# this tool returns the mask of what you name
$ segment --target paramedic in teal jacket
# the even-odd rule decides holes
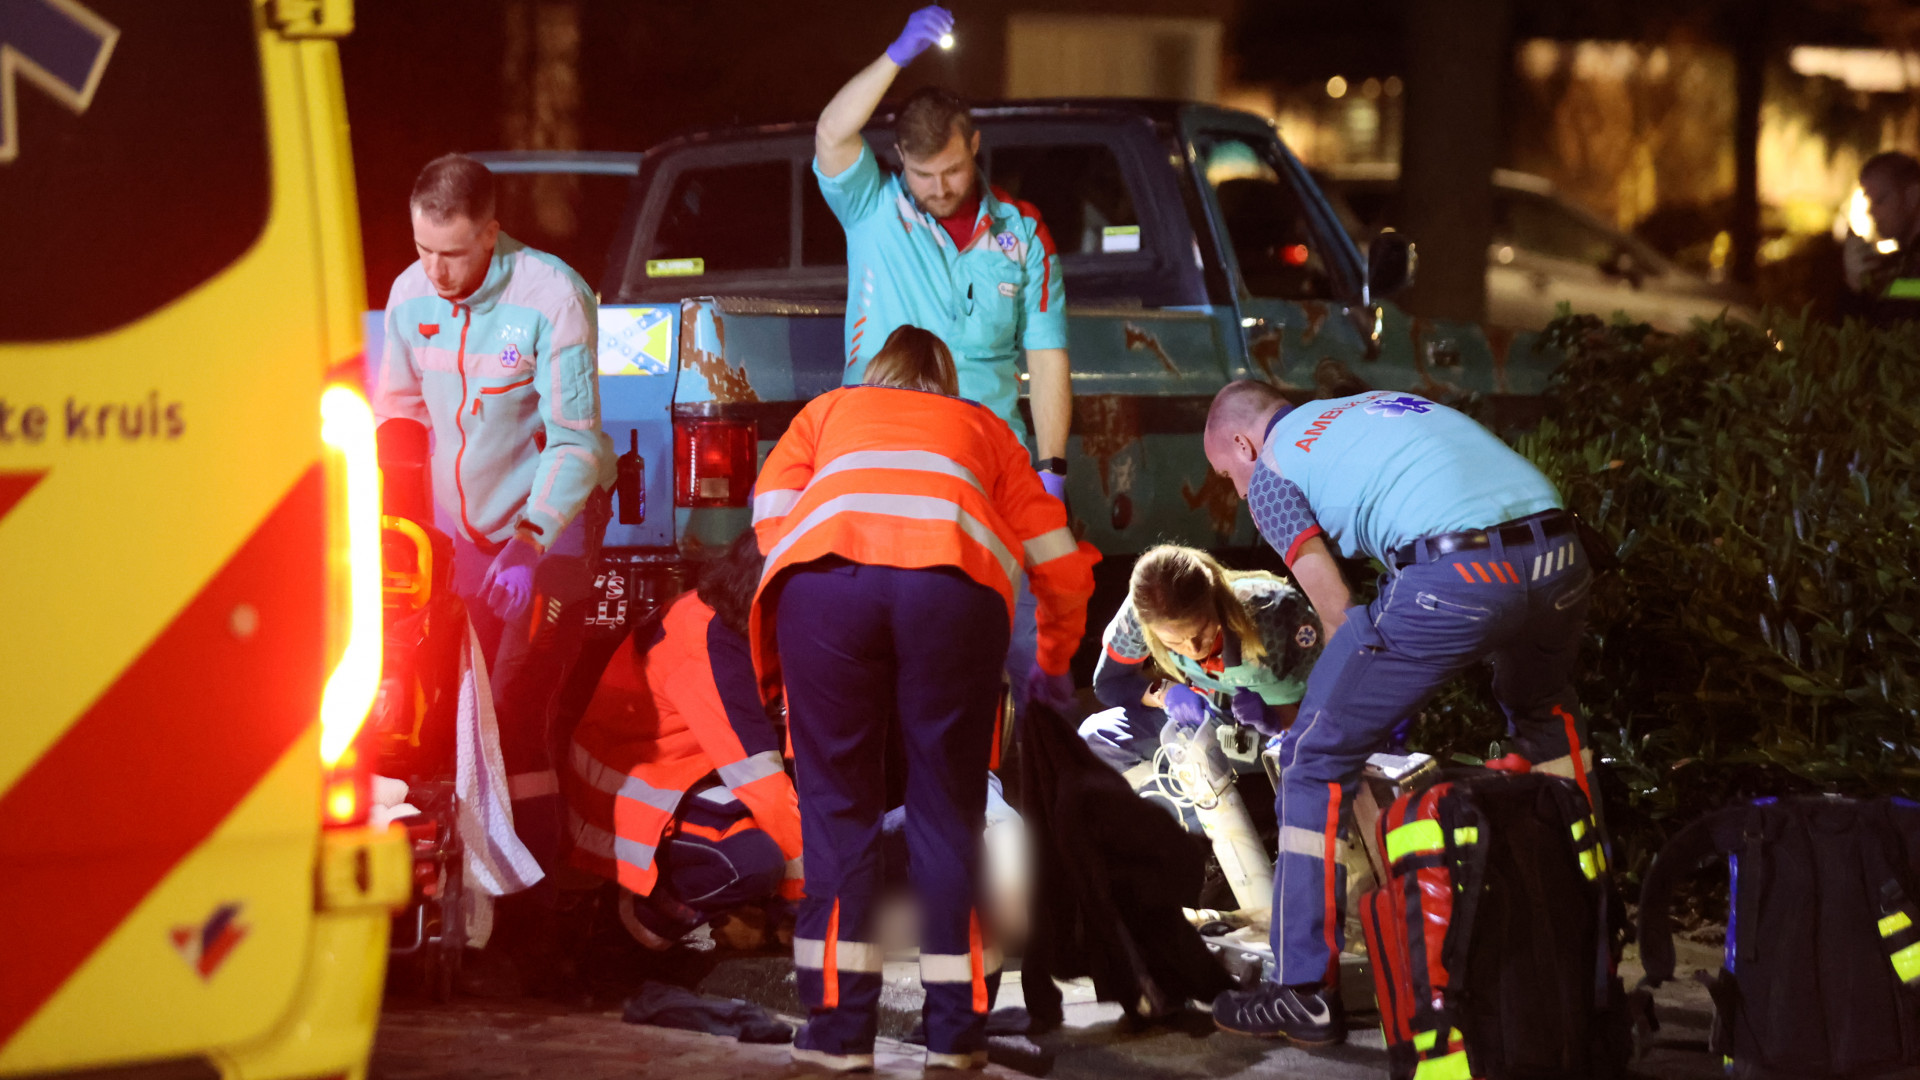
[[[1491,662],[1493,694],[1507,716],[1513,751],[1539,771],[1567,775],[1586,791],[1592,760],[1572,682],[1593,578],[1573,520],[1550,481],[1498,438],[1456,410],[1405,392],[1375,391],[1293,407],[1271,386],[1244,381],[1231,383],[1215,397],[1204,438],[1209,463],[1248,501],[1256,525],[1307,593],[1330,636],[1309,678],[1293,730],[1293,760],[1283,771],[1276,809],[1281,825],[1271,928],[1277,971],[1253,991],[1224,993],[1214,1004],[1215,1021],[1222,1029],[1318,1045],[1345,1038],[1337,977],[1345,888],[1338,858],[1338,828],[1370,754],[1385,748],[1399,719],[1415,714],[1445,681],[1474,663]],[[1335,555],[1376,559],[1387,571],[1371,604],[1354,607]]]
[[[432,432],[431,478],[437,519],[455,538],[454,581],[487,658],[517,829],[543,867],[551,868],[559,838],[558,784],[548,754],[546,724],[554,696],[579,647],[583,601],[605,523],[616,455],[601,425],[596,366],[597,304],[586,284],[560,260],[513,240],[498,230],[491,172],[468,157],[447,154],[424,167],[409,201],[418,260],[396,279],[385,310],[385,353],[375,399],[385,458],[409,421]]]
[[[1021,354],[1026,360],[1037,470],[1048,493],[1064,500],[1067,444],[1072,407],[1062,273],[1051,237],[1036,208],[990,187],[975,161],[980,139],[964,102],[949,91],[928,87],[909,96],[897,112],[894,126],[903,172],[885,171],[861,131],[903,67],[954,30],[953,15],[936,5],[914,12],[898,39],[836,94],[817,121],[814,169],[823,195],[846,232],[849,279],[843,382],[860,385],[867,362],[898,326],[911,324],[931,331],[944,341],[954,357],[961,397],[985,405],[1025,441],[1029,433],[1019,411]],[[1035,655],[1033,597],[1022,582],[1008,670],[1024,674]],[[1017,704],[1024,708],[1024,678],[1013,681]]]

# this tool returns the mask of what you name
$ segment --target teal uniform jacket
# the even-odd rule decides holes
[[[557,258],[530,248],[501,233],[483,285],[459,304],[438,297],[418,261],[396,279],[385,312],[385,351],[374,406],[377,417],[415,419],[434,433],[432,474],[434,501],[482,548],[508,540],[519,523],[526,522],[550,545],[596,490],[610,486],[615,472],[615,452],[601,425],[596,358],[598,305],[583,280]]]
[[[1067,348],[1063,279],[1051,237],[1035,208],[1012,200],[979,178],[980,205],[972,238],[958,250],[946,230],[917,206],[899,176],[882,171],[870,146],[863,140],[859,159],[836,177],[824,176],[816,159],[814,170],[824,198],[845,229],[849,273],[844,384],[861,384],[867,363],[897,327],[910,324],[932,331],[948,345],[957,366],[960,396],[987,406],[1025,440],[1026,428],[1018,410],[1020,383],[1017,361],[1022,350]]]
[[[1229,717],[1232,694],[1242,687],[1255,689],[1269,707],[1296,704],[1304,695],[1307,676],[1322,648],[1321,624],[1302,593],[1287,581],[1265,576],[1237,578],[1231,585],[1259,627],[1266,655],[1258,660],[1246,658],[1240,642],[1230,629],[1224,635],[1220,672],[1209,672],[1202,663],[1175,653],[1168,654],[1182,680],[1206,694],[1221,717]],[[1135,669],[1152,659],[1138,615],[1129,599],[1109,624],[1103,636],[1103,669],[1114,663]],[[1138,693],[1128,702],[1114,704],[1137,705]],[[1096,687],[1103,681],[1096,673]]]

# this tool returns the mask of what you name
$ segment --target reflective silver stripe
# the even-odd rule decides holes
[[[788,513],[799,500],[802,494],[801,489],[776,489],[757,493],[753,501],[753,514],[752,521],[757,524],[767,519],[781,517]]]
[[[983,495],[987,494],[984,487],[970,470],[944,455],[924,450],[875,450],[850,452],[838,456],[818,471],[809,486],[823,478],[838,472],[870,468],[930,472],[955,477],[965,482]]]
[[[882,969],[884,954],[880,944],[843,941],[835,943],[836,971],[844,973],[879,973]],[[796,967],[817,970],[824,970],[826,944],[824,940],[796,938],[794,940],[794,962]]]
[[[576,741],[572,746],[571,761],[576,774],[593,787],[607,793],[634,800],[668,813],[674,810],[682,796],[681,792],[653,787],[641,779],[608,767],[596,759]]]
[[[617,836],[598,827],[574,814],[570,814],[573,835],[576,846],[592,855],[619,861],[641,869],[650,868],[657,850],[654,846]]]
[[[696,793],[695,798],[722,806],[728,806],[738,804],[739,800],[733,791],[729,788],[716,786],[702,789]]]
[[[559,794],[559,783],[557,774],[553,769],[514,774],[507,777],[507,785],[510,800],[518,800]]]
[[[1026,541],[1024,547],[1027,565],[1035,566],[1076,553],[1078,549],[1078,542],[1069,528],[1061,527]]]
[[[919,520],[953,521],[966,533],[987,548],[999,562],[1010,583],[1017,587],[1023,569],[996,534],[952,500],[931,496],[867,493],[850,493],[827,500],[816,507],[767,553],[767,568],[770,573],[783,555],[809,531],[842,512],[858,512],[880,514]]]
[[[804,868],[804,856],[798,856],[785,862],[785,879],[804,879],[805,875]]]
[[[738,788],[754,781],[781,773],[783,769],[783,759],[779,751],[764,751],[739,761],[719,766],[717,770],[720,780],[730,788]]]
[[[970,983],[973,977],[972,958],[970,954],[931,954],[923,952],[919,958],[922,983]],[[990,948],[985,952],[982,975],[990,975],[999,971],[1003,963],[1002,955],[997,948]]]
[[[1302,855],[1317,859],[1323,858],[1326,851],[1326,836],[1318,831],[1297,826],[1287,825],[1281,828],[1278,847],[1283,852]]]

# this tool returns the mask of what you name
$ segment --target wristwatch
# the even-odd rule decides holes
[[[1068,460],[1063,457],[1049,457],[1041,460],[1038,466],[1038,471],[1048,472],[1064,476],[1068,471]]]

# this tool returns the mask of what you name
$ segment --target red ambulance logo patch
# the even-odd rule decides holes
[[[238,917],[242,906],[239,902],[220,905],[201,926],[177,926],[172,929],[171,936],[174,947],[203,980],[209,980],[246,935],[249,928],[239,924]]]

